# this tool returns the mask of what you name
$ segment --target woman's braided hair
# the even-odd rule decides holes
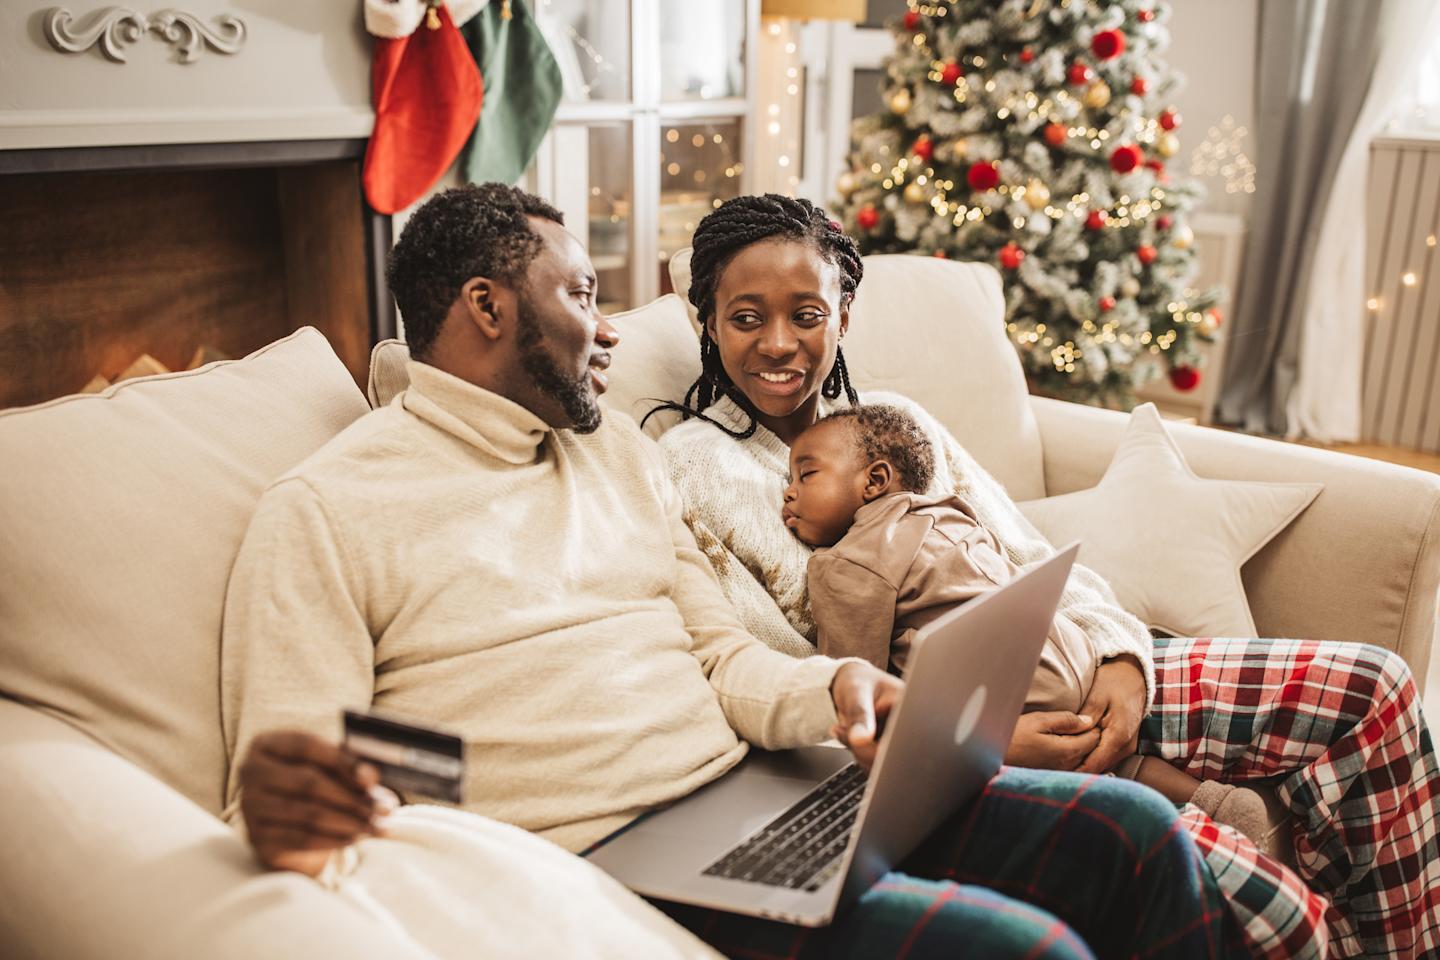
[[[692,242],[690,301],[696,307],[701,328],[700,345],[702,373],[687,391],[683,404],[667,402],[651,410],[645,419],[662,409],[678,410],[684,418],[700,417],[740,440],[754,435],[757,425],[752,407],[724,370],[718,347],[707,331],[715,310],[715,294],[721,272],[740,251],[756,243],[778,237],[809,243],[826,261],[839,266],[842,304],[851,302],[864,273],[857,245],[823,209],[806,200],[774,194],[740,196],[727,201],[700,221]],[[751,423],[744,431],[732,431],[702,413],[721,396],[728,396],[751,415]],[[858,403],[858,394],[851,385],[842,352],[837,348],[835,363],[822,386],[822,396],[836,400],[843,392],[852,404]]]

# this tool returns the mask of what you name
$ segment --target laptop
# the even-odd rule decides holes
[[[874,768],[868,778],[844,747],[823,745],[777,752],[754,749],[731,771],[669,807],[641,818],[590,853],[587,858],[638,894],[807,926],[824,926],[905,857],[960,806],[978,794],[999,769],[1031,681],[1079,545],[1072,544],[1013,581],[930,622],[917,632],[909,657],[906,690],[886,723]]]

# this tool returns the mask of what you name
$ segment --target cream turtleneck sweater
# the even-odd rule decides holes
[[[656,448],[625,416],[610,414],[592,436],[552,430],[527,409],[422,363],[410,363],[411,386],[390,405],[364,417],[271,487],[258,506],[231,576],[222,643],[222,718],[231,759],[230,816],[238,810],[235,770],[255,734],[283,726],[338,738],[341,708],[368,705],[460,733],[467,742],[466,809],[530,830],[578,851],[650,809],[685,796],[739,762],[748,742],[774,749],[820,742],[836,719],[828,690],[838,663],[825,657],[791,660],[754,639],[738,623],[688,529]]]
[[[800,658],[815,652],[816,630],[807,595],[807,566],[813,550],[795,538],[784,525],[780,513],[789,473],[789,446],[762,425],[746,440],[736,440],[704,420],[692,419],[667,430],[660,442],[669,474],[684,503],[685,518],[746,628],[775,649]],[[936,470],[928,496],[956,495],[974,508],[978,521],[995,536],[1012,562],[1024,568],[1052,556],[1054,549],[1020,512],[1001,485],[982,468],[941,424],[919,405],[898,394],[876,392],[862,395],[862,403],[890,404],[906,410],[928,435],[936,453]],[[1083,630],[1100,660],[1133,653],[1143,665],[1149,699],[1154,695],[1153,655],[1149,633],[1141,622],[1121,608],[1105,580],[1087,568],[1076,565],[1061,599],[1060,612]],[[749,427],[752,419],[727,396],[704,411],[707,417],[737,432]],[[846,402],[821,399],[821,417]]]

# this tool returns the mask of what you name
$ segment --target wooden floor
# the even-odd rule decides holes
[[[1440,454],[1428,453],[1400,447],[1354,443],[1340,444],[1309,444],[1368,458],[1403,465],[1433,473],[1440,474]]]

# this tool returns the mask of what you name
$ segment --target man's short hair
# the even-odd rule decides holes
[[[544,246],[541,237],[532,229],[527,217],[537,216],[563,225],[563,214],[543,200],[518,188],[496,183],[466,185],[436,194],[413,212],[387,260],[387,279],[403,319],[411,355],[424,358],[433,344],[450,309],[465,283],[476,276],[492,279],[518,289],[523,286],[528,267]]]
[[[900,487],[909,492],[922,493],[928,488],[934,475],[935,459],[933,445],[913,417],[898,407],[881,404],[863,404],[840,409],[827,416],[820,422],[848,421],[861,453],[867,463],[882,459],[888,461],[895,469]]]

